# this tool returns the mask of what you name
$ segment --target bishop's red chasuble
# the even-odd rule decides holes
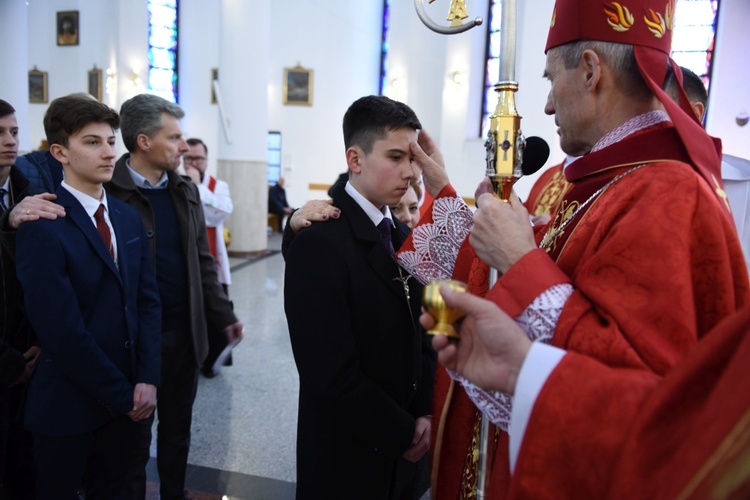
[[[750,498],[750,418],[750,348],[750,305],[712,329],[686,359],[664,378],[652,372],[611,367],[589,357],[569,352],[549,377],[537,399],[531,415],[509,494],[513,498],[602,498],[621,499],[660,498],[669,499]]]
[[[553,221],[537,230],[537,242],[544,246],[525,255],[503,275],[488,293],[488,267],[479,261],[465,237],[453,270],[453,278],[468,282],[471,293],[485,295],[514,317],[526,309],[537,296],[554,285],[571,282],[575,290],[564,306],[551,344],[587,356],[612,368],[629,369],[645,378],[664,376],[721,320],[748,302],[750,296],[747,272],[734,227],[721,196],[720,185],[712,186],[692,168],[674,128],[659,124],[577,160],[564,171],[571,184]],[[433,434],[432,499],[474,498],[479,414],[461,386],[454,383],[440,367],[436,379]],[[496,431],[489,498],[507,498],[511,484],[506,432]],[[401,252],[424,244],[436,255],[452,233],[465,235],[450,225],[446,231],[415,229]],[[567,398],[566,405],[587,405],[592,421],[608,417],[608,412],[599,413],[596,397],[585,401]],[[601,436],[582,433],[575,444],[596,446]],[[419,225],[450,218],[433,210]],[[456,197],[450,185],[437,196],[435,207],[442,197]],[[602,478],[605,473],[592,464],[592,478]],[[526,444],[524,440],[517,470],[522,470]],[[551,423],[549,429],[561,434],[562,426]],[[435,234],[430,244],[425,244],[426,234]],[[551,491],[550,497],[563,497]],[[623,387],[623,398],[630,397]]]

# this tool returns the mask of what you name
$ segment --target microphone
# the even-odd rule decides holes
[[[545,164],[549,157],[550,153],[550,149],[548,143],[540,137],[532,136],[525,139],[525,147],[523,151],[523,158],[521,168],[523,175],[530,175],[536,172]]]

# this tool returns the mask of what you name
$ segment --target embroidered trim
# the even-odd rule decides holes
[[[554,224],[550,225],[542,240],[539,245],[539,247],[548,251],[549,248],[563,230],[576,216],[579,212],[608,188],[615,183],[627,175],[646,165],[644,164],[640,164],[617,176],[601,187],[595,192],[560,223],[559,227],[554,227]]]
[[[590,152],[598,151],[618,142],[638,131],[642,130],[663,122],[670,121],[669,115],[665,111],[659,110],[654,110],[642,114],[631,119],[618,126],[598,141]]]
[[[469,233],[473,225],[473,216],[471,210],[461,198],[455,197],[447,197],[434,200],[432,212],[433,223],[419,225],[414,229],[412,239],[415,250],[400,252],[397,257],[399,264],[424,285],[435,279],[448,279],[452,276],[459,250],[463,242]]]
[[[519,315],[515,319],[516,323],[523,329],[532,341],[547,344],[551,343],[556,326],[564,306],[574,290],[572,284],[566,283],[551,287],[541,294]],[[464,387],[467,394],[481,412],[489,418],[492,423],[505,432],[508,431],[513,405],[513,396],[497,391],[486,391],[451,370],[447,370],[450,376]]]

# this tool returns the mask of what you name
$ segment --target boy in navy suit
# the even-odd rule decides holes
[[[45,114],[44,127],[52,155],[64,166],[65,179],[56,193],[56,202],[65,208],[67,216],[53,220],[44,219],[21,224],[16,237],[17,276],[23,287],[28,316],[39,339],[41,353],[29,388],[24,425],[34,433],[38,498],[74,498],[84,482],[87,497],[118,498],[124,484],[135,422],[148,418],[154,410],[160,374],[160,305],[149,246],[139,215],[132,207],[105,194],[102,184],[112,179],[115,156],[115,132],[121,120],[115,111],[85,94],[74,94],[54,100]]]
[[[345,114],[343,125],[349,181],[334,188],[333,203],[342,209],[340,218],[324,224],[316,224],[297,235],[286,252],[285,309],[300,382],[297,448],[297,499],[358,499],[414,498],[413,466],[429,449],[431,402],[434,373],[434,355],[418,323],[422,287],[397,264],[392,255],[409,233],[408,227],[392,217],[388,207],[398,203],[420,171],[412,158],[409,144],[416,141],[421,126],[414,112],[406,105],[381,96],[368,96],[355,101]]]

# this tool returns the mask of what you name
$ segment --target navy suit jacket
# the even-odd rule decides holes
[[[160,384],[160,330],[161,316],[158,292],[148,242],[140,217],[134,208],[108,195],[109,216],[116,236],[119,261],[116,265],[91,219],[72,194],[62,187],[57,190],[57,203],[66,208],[66,217],[24,223],[19,228],[16,241],[17,274],[24,290],[24,300],[31,323],[39,339],[41,353],[29,386],[25,420],[26,427],[36,433],[47,435],[75,435],[98,428],[132,409],[134,385],[138,383]]]

